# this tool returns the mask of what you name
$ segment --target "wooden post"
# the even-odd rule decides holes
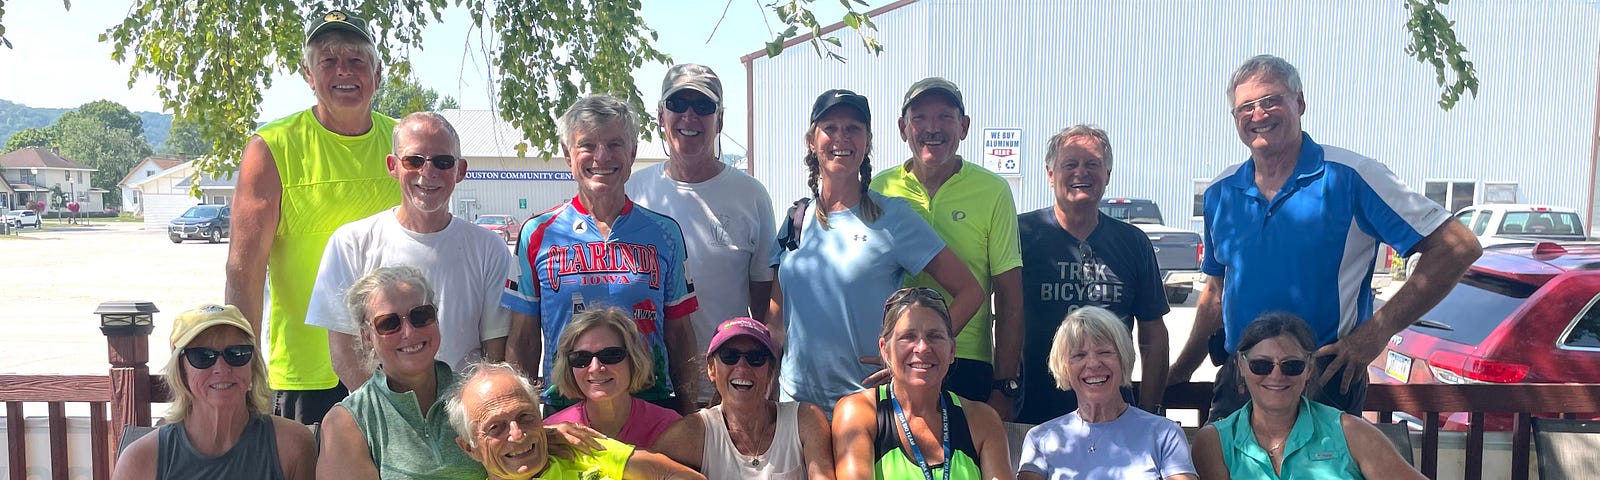
[[[102,303],[95,313],[101,316],[101,330],[107,336],[109,361],[111,365],[109,375],[112,400],[110,401],[111,419],[110,431],[112,446],[120,445],[123,427],[129,425],[151,426],[151,396],[148,363],[148,337],[153,328],[152,314],[157,311],[152,302],[134,301],[114,301]]]

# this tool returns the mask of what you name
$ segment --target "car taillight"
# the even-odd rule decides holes
[[[1485,359],[1480,357],[1447,351],[1438,351],[1428,355],[1428,361],[1436,376],[1442,383],[1466,383],[1471,382],[1494,383],[1517,383],[1525,378],[1529,370],[1529,365]],[[1442,375],[1440,370],[1448,373]]]
[[[1196,254],[1196,260],[1197,264],[1203,264],[1204,254],[1204,245],[1203,241],[1197,245]]]

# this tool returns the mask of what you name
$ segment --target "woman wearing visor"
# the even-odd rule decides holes
[[[174,398],[162,427],[130,444],[116,463],[114,479],[314,479],[317,458],[315,441],[309,430],[297,422],[271,415],[272,402],[263,362],[256,358],[256,335],[238,309],[232,306],[206,305],[179,314],[174,321],[170,340],[171,356],[164,370],[164,379]]]

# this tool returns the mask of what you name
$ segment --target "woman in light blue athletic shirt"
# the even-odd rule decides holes
[[[1303,397],[1309,381],[1316,374],[1312,354],[1316,345],[1305,322],[1292,314],[1278,312],[1261,315],[1242,332],[1235,362],[1252,401],[1231,415],[1201,429],[1194,440],[1193,458],[1202,479],[1350,478],[1419,479],[1426,478],[1409,466],[1381,432],[1363,419]]]

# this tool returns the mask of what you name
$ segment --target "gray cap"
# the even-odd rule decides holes
[[[313,18],[307,23],[305,42],[309,43],[315,36],[335,29],[348,31],[358,34],[370,43],[376,45],[375,38],[368,29],[366,20],[349,14],[340,10],[330,10],[324,14]]]
[[[690,89],[697,91],[705,95],[712,101],[720,105],[722,101],[722,86],[718,75],[708,67],[700,64],[685,63],[676,65],[670,68],[663,81],[661,99],[665,100],[681,90]]]
[[[901,115],[903,116],[905,111],[916,98],[926,93],[938,91],[950,97],[963,115],[965,114],[964,100],[958,87],[953,83],[941,77],[927,77],[913,84],[906,93],[902,104]]]

